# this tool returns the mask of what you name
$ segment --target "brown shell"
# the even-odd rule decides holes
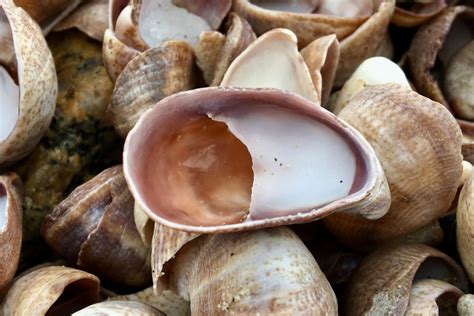
[[[134,201],[128,190],[123,175],[122,166],[117,166],[108,169],[84,184],[78,187],[45,218],[42,228],[42,236],[53,249],[65,257],[76,262],[78,266],[113,282],[135,286],[144,286],[150,282],[150,263],[149,250],[143,243],[135,225],[133,214]]]
[[[211,84],[214,77],[215,72],[216,68],[216,61],[226,41],[226,36],[219,32],[215,31],[209,31],[201,33],[198,44],[194,48],[194,52],[197,66],[201,69],[204,81],[209,85]]]
[[[383,217],[373,222],[350,214],[336,214],[325,219],[326,226],[344,244],[361,249],[370,249],[379,244],[387,242],[402,235],[415,231],[446,214],[455,196],[462,173],[461,132],[454,117],[441,105],[406,88],[395,84],[386,84],[368,87],[358,94],[341,112],[339,116],[361,132],[373,147],[382,165],[389,184],[392,200],[389,212]]]
[[[291,230],[285,227],[279,227],[270,229],[239,233],[210,235],[201,236],[183,247],[170,265],[170,288],[180,296],[190,301],[192,315],[224,315],[228,314],[251,315],[263,314],[280,315],[337,315],[337,300],[326,278],[319,268],[314,258],[301,241]]]
[[[329,112],[301,97],[294,94],[272,89],[205,88],[177,94],[163,100],[143,115],[137,124],[127,137],[124,153],[124,170],[127,181],[136,201],[155,222],[176,229],[198,233],[216,233],[246,230],[312,221],[323,217],[337,211],[344,211],[362,215],[367,218],[380,218],[388,208],[390,201],[386,181],[380,166],[371,148],[359,134],[343,121],[338,119]],[[157,192],[153,188],[156,179],[155,174],[159,169],[153,170],[149,162],[153,160],[153,164],[157,166],[156,158],[152,158],[154,149],[162,140],[162,135],[172,135],[173,128],[200,117],[206,113],[216,113],[241,104],[270,104],[292,110],[334,127],[344,137],[352,144],[357,159],[361,159],[359,167],[365,165],[367,169],[360,171],[356,187],[348,196],[317,208],[291,215],[281,215],[277,217],[257,219],[237,223],[206,226],[182,222],[178,220],[183,212],[167,213],[167,208],[157,207],[156,199],[151,199],[151,191],[155,197]]]
[[[0,210],[0,212],[6,212],[0,216],[6,222],[0,223],[0,293],[9,284],[16,272],[18,265],[22,240],[22,184],[20,178],[14,173],[0,175],[0,198],[6,198],[6,210]]]
[[[413,27],[422,24],[431,18],[439,13],[447,7],[447,0],[434,0],[434,1],[414,3],[412,8],[408,9],[405,9],[398,6],[395,9],[391,22],[396,25],[402,27]]]
[[[473,245],[474,227],[474,208],[472,208],[474,196],[474,173],[472,170],[466,182],[463,187],[459,196],[456,215],[456,228],[457,246],[460,257],[464,267],[471,281],[474,280],[474,249]]]
[[[12,132],[4,141],[0,141],[0,166],[13,163],[22,158],[32,151],[48,128],[54,114],[57,91],[57,80],[53,58],[45,40],[38,26],[23,9],[15,6],[12,0],[7,0],[0,2],[0,9],[6,14],[12,33],[18,77],[14,80],[19,82],[20,94],[18,119]]]
[[[104,64],[108,74],[111,80],[115,82],[117,78],[123,70],[130,60],[131,60],[140,54],[139,51],[126,45],[117,38],[113,33],[113,32],[108,29],[104,32],[103,47],[103,54]]]
[[[436,279],[451,283],[463,291],[467,291],[468,285],[466,277],[461,267],[452,259],[443,253],[429,246],[413,244],[411,245],[400,245],[378,250],[368,255],[355,270],[348,282],[347,294],[343,302],[345,314],[350,315],[363,315],[367,314],[382,315],[404,315],[408,305],[413,281],[417,279]]]
[[[108,111],[112,122],[118,134],[124,138],[133,127],[143,113],[165,97],[181,91],[189,90],[195,87],[195,71],[193,50],[186,42],[180,41],[167,41],[142,53],[129,62],[117,79]]]
[[[93,275],[79,270],[62,266],[48,266],[32,271],[15,280],[5,297],[0,310],[5,315],[31,315],[32,311],[37,315],[68,315],[84,307],[99,301],[99,289],[100,291],[99,279]]]

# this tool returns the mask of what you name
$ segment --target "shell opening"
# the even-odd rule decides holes
[[[297,13],[310,13],[315,11],[318,7],[320,0],[293,0],[289,1],[285,0],[251,0],[250,2],[255,5],[265,9],[279,11],[283,11]]]
[[[18,85],[14,81],[9,74],[6,69],[0,66],[0,133],[0,142],[1,142],[7,139],[14,129],[19,116],[19,112],[20,90]]]
[[[0,233],[4,231],[6,226],[7,216],[8,198],[7,193],[5,188],[1,183],[0,186]]]
[[[437,279],[449,282],[452,281],[453,275],[452,271],[446,261],[440,258],[433,257],[429,257],[421,264],[416,274],[415,275],[414,280],[433,279]]]
[[[182,40],[187,42],[194,46],[198,43],[200,34],[205,31],[210,31],[211,27],[203,18],[190,12],[184,8],[178,7],[173,4],[172,0],[143,0],[138,23],[138,28],[141,36],[146,43],[151,47],[155,47],[160,43],[167,40]]]
[[[457,303],[459,299],[460,298],[459,293],[449,291],[442,294],[436,299],[436,303],[438,307],[439,311],[439,315],[458,315],[457,310]]]
[[[97,302],[97,284],[92,280],[85,279],[81,280],[78,280],[70,284],[65,287],[63,292],[50,308],[46,314],[48,316],[52,316],[69,315],[84,308]]]
[[[443,70],[450,61],[453,56],[463,47],[472,40],[474,39],[474,25],[472,21],[474,21],[474,17],[470,16],[468,12],[458,14],[453,22],[442,46],[438,53],[438,59],[437,61],[441,63]]]
[[[215,113],[202,113],[174,123],[173,131],[159,136],[165,138],[139,154],[148,157],[138,159],[134,165],[141,164],[139,174],[141,191],[149,209],[158,210],[161,217],[176,223],[197,226],[212,226],[238,223],[247,221],[301,214],[342,198],[360,189],[360,174],[355,174],[365,168],[352,143],[344,138],[332,123],[306,116],[290,109],[269,104],[243,105],[236,107],[227,107]],[[133,150],[138,155],[140,145],[135,145]]]

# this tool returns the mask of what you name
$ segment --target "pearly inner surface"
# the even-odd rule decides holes
[[[6,140],[13,130],[16,124],[19,114],[19,108],[20,92],[19,87],[10,76],[8,72],[1,65],[0,68],[0,137],[0,142]]]
[[[319,0],[252,0],[251,3],[262,8],[270,10],[291,12],[296,13],[310,13],[316,10],[319,4]]]
[[[7,202],[8,198],[4,187],[0,184],[0,233],[4,231],[5,229],[6,222],[7,218]]]
[[[210,31],[212,27],[202,18],[189,12],[185,9],[174,5],[171,0],[143,0],[140,12],[138,26],[140,34],[143,39],[150,47],[154,47],[163,41],[172,40],[182,40],[187,42],[194,46],[198,43],[200,34],[205,31]]]
[[[226,72],[220,86],[231,86],[245,88],[274,88],[281,89],[296,93],[313,101],[320,102],[313,84],[310,73],[302,57],[298,51],[297,46],[296,36],[292,33],[286,30],[277,29],[269,32],[262,36],[233,61]]]
[[[318,121],[286,109],[270,105],[263,105],[253,109],[247,107],[243,110],[236,108],[212,117],[214,119],[226,123],[231,131],[247,148],[252,158],[252,167],[254,178],[249,212],[252,219],[261,219],[299,213],[319,207],[348,195],[354,182],[356,171],[356,161],[353,151],[342,137],[331,128]]]

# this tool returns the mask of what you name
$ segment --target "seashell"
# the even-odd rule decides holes
[[[413,82],[417,90],[433,100],[443,104],[449,108],[458,116],[465,119],[474,119],[473,102],[469,94],[472,89],[472,65],[473,47],[472,42],[474,38],[471,31],[474,25],[474,9],[463,6],[448,7],[441,13],[420,27],[414,37],[408,53],[408,65],[413,78]],[[444,78],[444,82],[439,82],[437,78]]]
[[[396,64],[390,60],[384,57],[373,57],[367,59],[357,68],[349,79],[344,85],[338,97],[335,105],[332,111],[334,114],[338,115],[347,104],[352,101],[357,94],[365,88],[369,86],[390,83],[395,83],[408,88],[411,88],[409,83],[402,69]]]
[[[451,315],[456,314],[458,300],[464,293],[458,288],[446,282],[432,279],[425,279],[416,281],[415,281],[411,290],[411,294],[408,306],[405,315],[409,316],[426,315]]]
[[[340,55],[339,62],[334,83],[335,88],[341,87],[348,79],[359,65],[365,60],[376,55],[381,47],[387,43],[384,43],[390,22],[390,19],[394,11],[395,1],[390,0],[384,1],[376,1],[378,8],[369,19],[365,22],[354,32],[349,36],[340,41]]]
[[[90,37],[102,43],[105,31],[108,27],[108,8],[109,0],[90,0],[83,3],[67,17],[54,27],[53,31],[63,31],[72,28],[76,28]]]
[[[317,93],[313,84],[310,72],[302,56],[298,51],[297,43],[297,39],[294,33],[285,29],[276,29],[268,32],[261,36],[236,58],[228,68],[220,85],[224,87],[261,88],[274,88],[286,90],[300,95],[314,102],[318,102],[320,98]],[[255,72],[256,66],[262,71]]]
[[[405,87],[395,84],[386,84],[366,87],[340,112],[339,117],[362,133],[372,146],[382,166],[388,182],[392,198],[390,209],[384,217],[374,221],[368,221],[352,214],[338,214],[325,218],[326,227],[344,244],[354,248],[368,250],[379,244],[388,242],[400,236],[417,230],[447,213],[456,194],[462,174],[461,132],[454,118],[443,106]]]
[[[204,235],[186,244],[177,254],[173,261],[169,263],[169,273],[165,273],[168,279],[170,289],[191,303],[191,315],[205,315],[228,314],[251,315],[263,314],[280,315],[300,314],[317,315],[337,315],[337,301],[333,291],[311,254],[297,236],[285,226],[270,229],[228,234]]]
[[[339,55],[340,51],[339,44],[335,35],[328,35],[315,40],[300,52],[310,72],[313,84],[322,105],[326,105],[331,91],[339,59]]]
[[[142,53],[130,61],[117,79],[112,96],[110,105],[108,111],[110,118],[118,134],[124,138],[133,127],[144,112],[155,105],[159,101],[165,97],[176,93],[182,91],[191,89],[195,87],[194,68],[194,57],[192,48],[186,42],[180,41],[167,41]]]
[[[459,297],[463,291],[468,291],[468,285],[466,277],[461,267],[452,259],[440,251],[425,245],[411,244],[413,245],[399,245],[377,250],[367,256],[355,270],[347,284],[347,291],[342,303],[346,315],[410,315],[404,313],[409,312],[413,313],[415,307],[428,304],[432,306],[437,295],[439,299],[438,304],[442,301],[442,294],[450,292]],[[420,294],[430,288],[429,295],[422,298]],[[430,313],[425,315],[435,315]]]
[[[0,167],[13,163],[22,158],[32,151],[48,128],[54,113],[57,90],[57,82],[53,59],[39,27],[28,15],[24,10],[16,6],[12,0],[4,0],[0,5],[0,40],[2,44],[0,51],[0,110],[2,114],[0,120]]]
[[[474,312],[474,295],[472,294],[465,294],[460,298],[458,302],[457,309],[459,316],[468,316],[473,314]]]
[[[105,301],[107,302],[102,302],[91,305],[72,314],[74,316],[84,316],[95,315],[108,316],[106,315],[115,316],[132,316],[136,315],[149,316],[162,316],[167,315],[160,311],[148,305],[139,302],[123,301]]]
[[[58,23],[66,17],[80,4],[81,0],[50,0],[46,1],[30,0],[14,0],[14,3],[19,7],[23,8],[39,25],[45,34],[49,33],[50,30]]]
[[[411,244],[415,243],[428,245],[434,247],[438,245],[443,241],[444,237],[444,233],[442,228],[440,225],[438,219],[432,222],[415,231],[409,233],[396,238],[390,241],[389,244]]]
[[[397,1],[397,5],[393,14],[391,22],[396,25],[402,27],[414,27],[424,23],[425,22],[441,12],[441,11],[447,7],[447,0],[435,0],[433,1],[425,1],[427,2],[420,1],[416,2],[402,1]]]
[[[216,69],[216,61],[219,57],[219,55],[226,42],[226,36],[219,32],[215,31],[201,32],[198,43],[194,49],[196,61],[197,66],[201,69],[204,81],[210,86],[215,75]]]
[[[0,308],[4,315],[31,315],[33,310],[35,315],[68,315],[82,308],[99,301],[99,293],[100,287],[98,278],[91,274],[71,268],[62,266],[50,266],[37,269],[22,276],[15,280],[6,295]]]
[[[20,178],[14,173],[0,175],[0,293],[9,284],[16,272],[18,265],[20,255],[20,251],[22,239],[22,193],[21,195],[22,184]]]
[[[113,301],[117,300],[122,301],[134,301],[143,303],[153,307],[163,312],[169,316],[177,316],[190,315],[190,307],[188,302],[180,298],[175,294],[169,290],[165,290],[159,295],[155,294],[152,287],[150,287],[136,293],[125,295],[121,295],[109,297],[108,300]]]
[[[474,280],[474,248],[472,244],[472,237],[474,229],[474,210],[471,204],[474,197],[473,182],[474,173],[473,173],[472,169],[461,191],[459,197],[456,214],[456,230],[457,248],[464,267],[471,281]]]
[[[371,15],[374,10],[374,2],[370,0],[356,1],[349,3],[346,1],[319,1],[315,0],[301,1],[289,1],[287,2],[271,0],[252,1],[246,0],[234,0],[232,10],[247,20],[258,35],[260,35],[276,28],[287,28],[294,32],[297,36],[301,47],[305,47],[318,37],[335,34],[339,41],[351,34]]]
[[[264,90],[225,88],[205,88],[177,94],[163,100],[142,116],[127,138],[124,153],[124,168],[126,179],[137,202],[154,222],[176,229],[198,233],[228,232],[312,221],[338,211],[352,212],[370,219],[381,218],[388,208],[390,199],[384,175],[372,149],[360,134],[344,122],[315,104],[294,94],[272,89]],[[258,139],[250,135],[262,135]],[[316,179],[325,179],[324,184]]]
[[[106,170],[84,184],[78,187],[44,219],[41,231],[43,237],[54,250],[68,259],[76,263],[78,267],[95,273],[101,277],[116,283],[134,286],[145,286],[150,280],[150,260],[148,248],[144,245],[136,228],[133,216],[133,199],[127,188],[121,165]]]
[[[135,54],[156,46],[163,42],[171,40],[180,40],[185,41],[194,46],[198,44],[199,36],[204,32],[217,29],[227,14],[230,8],[231,0],[198,1],[176,0],[133,0],[129,2],[124,0],[111,0],[109,14],[109,27],[104,36],[104,54],[105,64],[113,81]]]
[[[154,226],[153,222],[146,214],[136,202],[134,205],[134,221],[138,232],[145,246],[149,247],[151,245],[152,235],[153,237]]]

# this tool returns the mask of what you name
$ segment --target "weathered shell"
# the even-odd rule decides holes
[[[19,260],[22,238],[22,193],[21,195],[22,184],[20,178],[13,172],[8,174],[0,175],[0,292],[9,284],[16,272]]]
[[[391,22],[397,26],[406,27],[412,27],[417,26],[425,22],[442,11],[443,9],[447,7],[447,0],[433,0],[435,1],[421,2],[416,2],[402,3],[404,2],[397,3]],[[410,7],[402,7],[400,4],[408,5]]]
[[[296,314],[319,315],[317,314],[337,315],[337,300],[328,282],[310,253],[298,237],[289,228],[279,227],[270,229],[239,233],[210,235],[201,236],[185,245],[169,265],[169,272],[164,274],[168,279],[170,288],[180,296],[191,302],[191,315],[212,315],[235,314],[249,315],[262,314],[283,315]]]
[[[6,295],[0,308],[4,315],[13,315],[24,316],[31,315],[34,310],[34,315],[68,315],[84,307],[99,301],[99,289],[100,291],[99,279],[93,275],[79,270],[62,266],[50,266],[37,269],[22,276],[15,280]]]
[[[54,113],[57,90],[57,79],[53,59],[45,40],[38,26],[23,9],[16,7],[12,0],[7,0],[0,2],[0,40],[2,44],[0,51],[0,83],[2,84],[0,98],[0,106],[3,118],[0,127],[3,131],[0,136],[0,166],[10,164],[22,158],[32,151],[48,128]],[[14,90],[14,94],[9,101],[3,94]],[[8,121],[8,131],[3,130]],[[8,88],[4,85],[10,81]]]
[[[473,315],[474,311],[474,295],[472,294],[466,294],[461,297],[458,302],[457,308],[459,315],[460,316],[468,316]]]
[[[108,112],[112,122],[118,134],[124,138],[133,127],[143,113],[165,97],[181,91],[189,90],[195,87],[195,78],[194,74],[195,68],[193,50],[186,42],[180,41],[167,41],[142,53],[130,61],[117,79],[115,85],[111,101]]]
[[[457,309],[457,304],[460,297],[464,294],[460,289],[449,283],[443,281],[432,279],[423,279],[414,282],[411,290],[411,294],[408,306],[405,315],[407,316],[455,314]]]
[[[91,315],[112,316],[134,316],[138,315],[147,316],[165,316],[164,313],[150,306],[143,303],[138,302],[126,301],[105,301],[107,302],[102,302],[91,305],[72,314],[74,316],[87,316]]]
[[[100,276],[113,282],[133,286],[144,286],[150,282],[150,251],[143,243],[135,225],[133,214],[134,201],[127,187],[121,166],[117,166],[108,169],[84,184],[78,187],[45,218],[42,228],[42,236],[53,249],[65,257],[76,262],[77,266]]]
[[[384,175],[372,149],[357,131],[322,108],[296,95],[272,89],[267,90],[207,88],[177,94],[163,100],[143,115],[127,138],[124,153],[124,168],[126,179],[137,202],[154,221],[172,228],[191,232],[212,233],[251,229],[312,221],[338,211],[352,212],[374,220],[384,215],[390,203],[387,184]],[[313,137],[307,136],[308,130],[296,132],[299,126],[310,126],[314,124],[322,124],[320,136],[328,132],[334,157],[350,157],[346,167],[353,166],[354,171],[334,175],[332,167],[319,168],[314,164],[314,172],[330,172],[330,174],[306,178],[306,188],[300,188],[301,178],[297,175],[306,164],[295,163],[290,157],[312,157],[313,164],[317,161],[327,165],[326,158],[318,156],[320,152],[329,155],[330,149],[318,149],[316,153],[306,152],[300,156],[293,154],[308,149],[315,148],[313,144],[300,143],[306,136],[312,143]],[[250,154],[244,146],[253,146],[252,140],[243,144],[224,127],[229,123],[241,137],[239,126],[233,123],[246,124],[262,137],[263,143],[278,144],[279,149],[264,151],[260,154],[253,150],[256,161],[253,172]],[[325,205],[316,205],[302,198],[303,191],[310,200],[319,196],[313,188],[319,186],[316,179],[330,177],[337,186],[347,186],[348,194],[328,201],[329,195],[324,194]],[[282,135],[278,132],[282,125],[290,124],[296,138],[292,134]],[[280,202],[262,207],[258,205],[267,197],[272,200],[278,196]],[[297,207],[291,194],[292,190],[298,190],[300,198]],[[269,195],[255,195],[260,187],[268,188]],[[194,173],[194,165],[200,171],[190,183],[186,177]],[[270,181],[268,185],[254,182],[252,173],[260,181]],[[252,198],[256,198],[250,208],[250,187],[254,186]],[[225,155],[231,151],[233,156],[220,159],[217,153]],[[263,121],[253,126],[253,115]],[[202,195],[198,188],[209,186]],[[308,118],[308,122],[301,125],[299,120]],[[324,188],[332,187],[331,182],[326,182]],[[163,187],[161,181],[172,181]],[[179,170],[182,176],[172,176]],[[350,172],[355,178],[345,178]],[[340,153],[337,143],[344,147]],[[228,163],[228,167],[223,168],[217,167]],[[224,143],[230,147],[219,148]],[[305,169],[308,176],[310,169]],[[175,186],[182,179],[182,184]],[[198,182],[200,187],[193,187]],[[200,207],[209,204],[208,208]]]
[[[90,37],[102,42],[103,40],[105,30],[108,28],[108,8],[109,0],[90,0],[83,3],[67,17],[54,27],[53,31],[60,31],[72,28],[76,28],[86,34]]]
[[[459,289],[457,293],[468,290],[468,285],[466,277],[462,269],[453,259],[433,248],[423,245],[411,244],[413,245],[400,245],[378,250],[368,255],[355,270],[348,282],[347,294],[343,302],[345,315],[361,315],[365,314],[384,315],[404,315],[408,307],[413,281],[427,279],[434,279],[451,283]]]
[[[456,215],[456,226],[457,248],[463,265],[471,280],[474,280],[474,248],[473,244],[474,228],[474,210],[473,206],[474,192],[474,172],[471,170],[468,178],[461,191],[459,198]]]
[[[417,230],[447,213],[455,196],[462,175],[461,132],[455,119],[443,106],[406,88],[396,84],[386,84],[366,87],[338,115],[363,134],[372,146],[383,167],[390,189],[392,200],[389,212],[383,217],[372,222],[352,214],[336,214],[325,219],[325,223],[331,232],[344,244],[361,249],[370,249],[379,244],[387,242],[397,237]]]

